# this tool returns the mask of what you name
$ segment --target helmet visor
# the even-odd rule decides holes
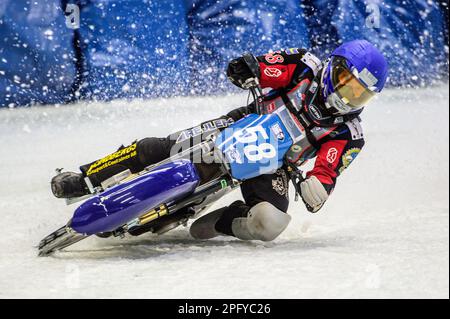
[[[333,59],[332,64],[332,68],[331,77],[332,83],[334,90],[346,105],[352,108],[360,108],[366,105],[368,101],[374,97],[376,93],[372,91],[368,88],[346,67],[344,59],[338,59]]]

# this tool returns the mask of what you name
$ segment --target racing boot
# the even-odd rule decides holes
[[[89,189],[86,184],[83,175],[80,173],[68,172],[64,172],[58,174],[52,178],[51,183],[51,188],[53,193],[55,197],[60,198],[73,198],[82,196],[86,195],[90,193]]]
[[[217,222],[222,216],[228,207],[224,207],[214,211],[201,217],[194,221],[190,228],[190,233],[193,238],[202,240],[209,239],[225,234],[223,234],[216,230],[215,226]]]
[[[233,236],[242,240],[250,240],[271,241],[277,238],[287,227],[291,219],[289,215],[275,207],[271,203],[263,201],[258,203],[251,207],[248,206],[241,201],[237,201],[229,206],[219,209],[196,220],[191,226],[190,231],[193,238],[200,239],[209,239],[221,235]]]
[[[232,222],[235,218],[246,216],[249,208],[246,204],[239,200],[229,205],[214,211],[201,217],[194,221],[190,228],[190,233],[193,238],[203,240],[213,238],[219,236],[234,236],[231,228]]]

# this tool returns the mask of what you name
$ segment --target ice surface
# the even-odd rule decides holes
[[[293,219],[287,230],[274,243],[244,242],[224,237],[202,242],[191,239],[187,228],[182,227],[159,237],[149,235],[128,239],[108,239],[90,238],[48,258],[38,258],[36,246],[39,240],[65,223],[70,218],[72,209],[50,195],[49,181],[58,166],[72,171],[78,166],[114,150],[119,146],[147,136],[163,136],[222,114],[234,107],[244,105],[247,97],[240,95],[222,97],[186,98],[146,101],[120,101],[104,104],[79,104],[61,107],[35,107],[0,111],[0,146],[1,152],[0,179],[0,297],[54,297],[221,298],[347,298],[384,298],[449,297],[449,144],[449,91],[447,85],[431,89],[409,90],[387,90],[363,114],[366,142],[365,149],[339,180],[335,191],[322,211],[315,215],[308,213],[301,203],[292,202],[289,211]],[[238,191],[222,200],[221,205],[241,197]]]

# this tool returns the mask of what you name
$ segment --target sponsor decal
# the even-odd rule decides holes
[[[332,147],[334,148],[330,148],[328,151],[326,158],[328,162],[328,163],[333,164],[335,161],[337,157],[338,152],[336,148]]]
[[[276,123],[270,127],[272,131],[277,138],[278,140],[283,141],[285,137],[285,136],[282,129],[278,123]]]
[[[295,90],[295,96],[301,101],[305,99],[306,95],[305,96],[304,92],[306,88],[304,87],[308,85],[307,84],[306,82],[305,84],[300,86],[299,88]]]
[[[322,127],[317,126],[313,128],[312,131],[316,132],[320,132],[324,130]]]
[[[268,63],[272,64],[285,62],[284,61],[284,59],[282,55],[272,53],[268,53],[270,54],[265,55],[265,59]],[[280,53],[278,52],[280,51],[276,52],[274,53]]]
[[[291,150],[292,152],[299,153],[301,152],[303,148],[299,145],[298,144],[294,144],[293,146],[292,144]]]
[[[293,163],[297,162],[300,158],[300,154],[303,150],[303,148],[301,145],[297,144],[293,144],[289,150],[286,156],[289,161]]]
[[[347,112],[351,110],[351,108],[344,103],[342,99],[342,102],[340,99],[336,99],[334,104],[335,108],[336,108],[341,111],[343,112]]]
[[[133,143],[133,144],[125,148],[123,148],[97,161],[90,166],[86,173],[87,177],[102,170],[108,167],[128,159],[137,155],[136,146],[137,148],[137,143]]]
[[[300,145],[296,144],[293,144],[287,153],[286,156],[290,162],[294,162],[299,159],[299,154],[301,153],[303,149]]]
[[[342,162],[343,166],[339,169],[339,173],[343,173],[341,172],[348,167],[357,156],[360,153],[361,149],[359,148],[352,148],[348,150],[342,155]]]
[[[311,114],[315,119],[321,119],[322,117],[322,115],[318,108],[315,105],[311,104],[310,103],[309,107],[308,107]]]
[[[334,107],[337,111],[346,113],[352,110],[352,108],[344,103],[344,100],[339,97],[336,93],[332,93],[334,94],[329,95],[326,103],[328,108]]]
[[[276,171],[276,175],[278,175],[278,177],[274,179],[272,179],[272,187],[279,195],[288,197],[288,189],[287,184],[288,186],[288,181],[287,176],[285,171],[281,169],[280,169]]]
[[[312,82],[310,87],[309,90],[311,93],[315,93],[318,87],[318,83],[315,81],[313,82]]]
[[[352,136],[352,139],[355,140],[361,139],[363,138],[363,134],[362,129],[360,123],[358,119],[354,119],[351,121],[346,123],[346,124],[349,129]]]
[[[359,79],[361,80],[369,87],[375,86],[377,84],[378,80],[367,68],[364,68],[359,74]]]
[[[264,74],[269,77],[280,77],[282,73],[282,71],[276,68],[271,68],[269,67],[264,70]]]
[[[267,108],[267,113],[269,114],[276,110],[276,106],[275,102],[270,103],[268,106],[267,104],[266,110]]]
[[[344,122],[344,120],[342,116],[339,116],[335,118],[333,123],[335,124],[339,124]]]
[[[225,128],[229,126],[235,122],[232,118],[228,118],[226,119],[218,119],[211,121],[206,122],[199,126],[194,127],[183,131],[178,135],[176,142],[177,144],[182,142],[190,138],[192,138],[201,135],[201,134],[210,132],[219,129]]]
[[[279,195],[284,196],[286,195],[286,190],[283,184],[283,181],[281,177],[277,177],[277,178],[272,180],[272,186],[273,188]]]
[[[301,109],[303,100],[305,100],[305,96],[304,92],[305,92],[309,84],[308,82],[304,81],[303,80],[303,84],[301,84],[294,90],[287,94],[291,100],[293,105],[296,109],[298,111],[302,110]]]

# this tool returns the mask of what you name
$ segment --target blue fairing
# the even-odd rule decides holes
[[[193,164],[187,160],[179,160],[157,167],[148,173],[130,181],[111,188],[96,196],[89,199],[76,209],[70,226],[79,233],[83,233],[89,235],[113,230],[142,215],[158,205],[178,200],[187,196],[193,192],[199,183],[199,177]]]
[[[243,180],[255,177],[264,174],[272,173],[283,165],[284,156],[294,142],[292,141],[301,138],[301,133],[296,126],[289,114],[286,108],[281,108],[275,113],[264,115],[260,115],[252,114],[238,121],[229,128],[221,132],[216,139],[216,147],[223,152],[225,159],[229,164],[232,176],[239,180]]]

